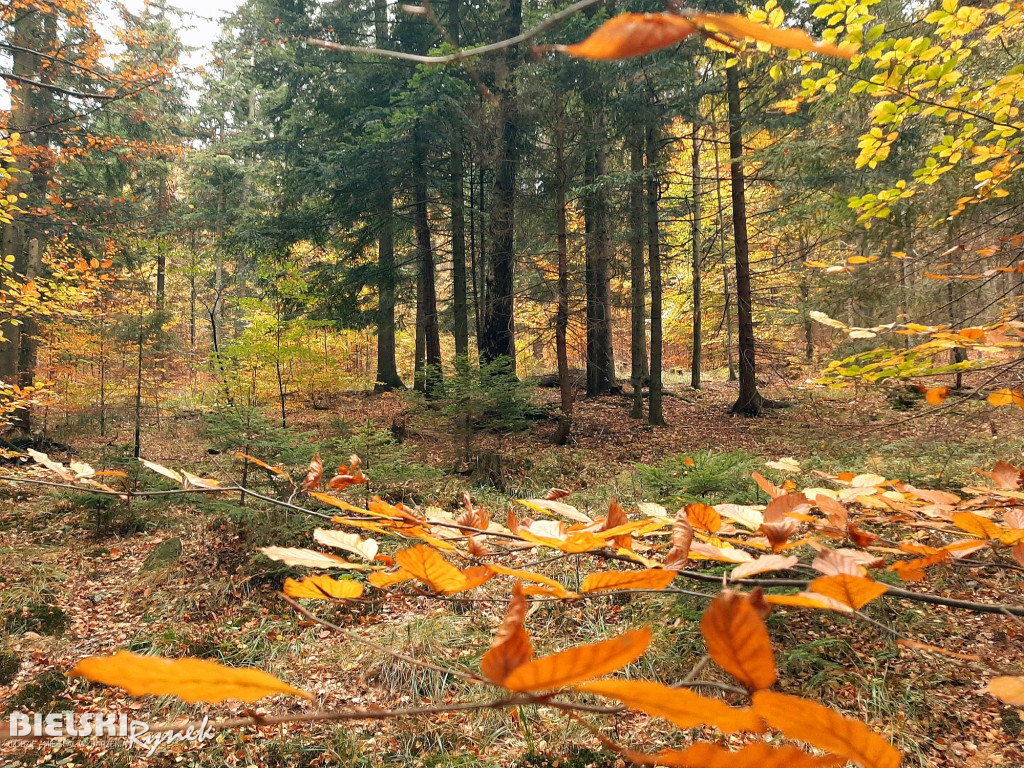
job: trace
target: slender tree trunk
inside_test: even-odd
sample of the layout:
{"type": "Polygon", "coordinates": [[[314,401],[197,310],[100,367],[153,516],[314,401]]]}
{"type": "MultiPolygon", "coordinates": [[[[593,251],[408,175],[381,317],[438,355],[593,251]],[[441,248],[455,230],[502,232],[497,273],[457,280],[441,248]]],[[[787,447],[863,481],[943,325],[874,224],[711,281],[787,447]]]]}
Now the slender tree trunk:
{"type": "Polygon", "coordinates": [[[561,105],[559,105],[559,117],[556,127],[556,157],[555,180],[556,202],[558,268],[556,330],[556,353],[560,393],[560,416],[559,425],[553,440],[557,445],[565,444],[571,431],[573,404],[573,394],[568,363],[567,336],[569,313],[568,255],[567,238],[567,192],[568,182],[565,162],[564,133],[561,117],[561,105]]]}
{"type": "Polygon", "coordinates": [[[695,120],[692,132],[692,160],[691,164],[692,184],[692,222],[691,227],[692,261],[692,283],[693,305],[691,372],[691,387],[699,390],[701,386],[702,340],[702,271],[703,267],[701,233],[701,178],[699,132],[698,126],[695,120]]]}
{"type": "Polygon", "coordinates": [[[416,236],[418,261],[417,302],[417,375],[415,381],[415,388],[428,394],[436,394],[441,385],[442,369],[435,277],[435,269],[428,212],[426,165],[426,144],[422,137],[422,128],[417,124],[413,129],[412,171],[413,175],[412,186],[414,227],[416,236]]]}
{"type": "Polygon", "coordinates": [[[588,191],[584,199],[586,246],[587,394],[591,396],[609,393],[616,388],[612,334],[610,271],[611,249],[609,231],[607,193],[603,186],[607,160],[603,121],[599,116],[594,122],[591,147],[587,151],[585,166],[585,181],[588,191]]]}
{"type": "Polygon", "coordinates": [[[144,349],[144,326],[141,317],[137,340],[137,358],[134,427],[134,458],[141,458],[141,434],[142,400],[143,363],[144,349]]]}
{"type": "MultiPolygon", "coordinates": [[[[493,362],[503,357],[508,360],[510,374],[515,375],[516,359],[514,317],[514,275],[515,261],[514,238],[517,166],[519,159],[519,119],[514,78],[520,55],[516,48],[509,48],[496,61],[495,86],[492,92],[498,100],[498,120],[499,132],[495,162],[490,221],[490,247],[487,261],[480,351],[482,362],[493,362]]],[[[499,25],[502,39],[514,38],[522,32],[522,0],[508,0],[503,6],[499,25]]]]}
{"type": "Polygon", "coordinates": [[[734,64],[726,69],[727,87],[732,205],[737,293],[739,358],[739,392],[737,400],[732,407],[732,412],[755,417],[761,413],[763,402],[756,383],[755,342],[752,307],[751,282],[746,214],[745,185],[742,151],[742,118],[738,67],[734,64]]]}
{"type": "MultiPolygon", "coordinates": [[[[22,318],[19,336],[18,373],[17,378],[19,387],[24,391],[34,387],[35,374],[39,341],[40,325],[34,313],[28,313],[22,318]]],[[[27,262],[25,272],[25,281],[33,281],[42,272],[42,263],[39,238],[34,237],[29,240],[27,251],[27,262]]],[[[27,435],[31,432],[31,410],[26,406],[17,409],[12,416],[12,420],[16,427],[27,435]]]]}
{"type": "Polygon", "coordinates": [[[651,298],[650,382],[649,387],[648,423],[655,426],[665,426],[662,399],[663,351],[662,281],[660,250],[660,226],[658,206],[660,191],[660,182],[658,169],[660,149],[660,130],[652,122],[647,129],[646,144],[647,166],[647,210],[648,252],[651,298]]]}
{"type": "Polygon", "coordinates": [[[453,305],[455,351],[457,365],[463,366],[468,362],[469,348],[469,333],[466,266],[465,208],[463,157],[463,140],[461,127],[455,127],[452,139],[451,170],[451,214],[453,305]]]}
{"type": "Polygon", "coordinates": [[[629,146],[630,155],[629,228],[631,302],[631,385],[634,392],[630,416],[635,419],[643,419],[643,388],[647,365],[646,322],[645,245],[647,235],[644,218],[644,156],[643,152],[644,136],[638,129],[629,146]]]}
{"type": "Polygon", "coordinates": [[[716,139],[713,143],[715,163],[715,170],[717,205],[719,259],[722,266],[723,282],[723,314],[726,330],[725,354],[727,362],[728,376],[729,381],[735,381],[737,377],[733,356],[733,333],[731,299],[731,294],[728,275],[729,271],[726,254],[725,235],[724,205],[722,191],[722,177],[719,153],[719,143],[716,139]]]}

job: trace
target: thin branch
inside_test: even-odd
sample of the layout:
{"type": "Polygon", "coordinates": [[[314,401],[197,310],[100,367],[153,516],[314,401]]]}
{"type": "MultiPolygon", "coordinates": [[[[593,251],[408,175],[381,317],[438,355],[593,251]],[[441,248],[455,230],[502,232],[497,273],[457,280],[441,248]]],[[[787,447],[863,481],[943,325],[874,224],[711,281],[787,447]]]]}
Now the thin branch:
{"type": "Polygon", "coordinates": [[[29,78],[18,75],[8,72],[0,72],[0,78],[30,86],[47,90],[68,96],[83,99],[90,99],[102,101],[108,101],[116,98],[116,94],[107,94],[87,93],[68,89],[29,78]]]}

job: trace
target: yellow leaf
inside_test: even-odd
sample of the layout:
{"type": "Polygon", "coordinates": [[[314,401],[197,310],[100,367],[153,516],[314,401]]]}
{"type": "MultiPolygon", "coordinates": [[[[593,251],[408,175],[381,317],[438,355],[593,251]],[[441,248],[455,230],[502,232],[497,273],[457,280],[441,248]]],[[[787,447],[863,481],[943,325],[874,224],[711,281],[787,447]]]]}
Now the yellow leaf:
{"type": "Polygon", "coordinates": [[[887,586],[867,577],[847,574],[839,574],[831,576],[823,576],[811,582],[809,586],[810,591],[829,597],[851,607],[856,611],[868,603],[886,593],[887,586]]]}
{"type": "Polygon", "coordinates": [[[337,580],[325,575],[314,575],[298,581],[290,578],[286,579],[283,590],[285,594],[291,597],[319,599],[349,599],[361,597],[363,593],[363,585],[359,582],[351,579],[337,580]]]}
{"type": "Polygon", "coordinates": [[[369,575],[367,580],[371,585],[380,589],[385,589],[396,584],[408,581],[414,578],[413,574],[406,570],[400,568],[399,570],[390,573],[384,572],[377,572],[369,575]]]}
{"type": "Polygon", "coordinates": [[[842,48],[826,43],[816,41],[800,28],[777,29],[766,27],[740,15],[709,13],[698,13],[688,17],[695,23],[701,26],[709,26],[736,39],[746,38],[767,43],[773,46],[791,50],[812,51],[847,59],[852,58],[854,50],[846,45],[842,48]]]}
{"type": "Polygon", "coordinates": [[[518,667],[508,675],[503,684],[507,689],[518,692],[535,692],[555,689],[593,679],[611,673],[636,660],[646,651],[651,639],[650,628],[631,630],[608,640],[576,647],[538,659],[518,667]]]}
{"type": "Polygon", "coordinates": [[[857,720],[845,717],[819,704],[794,696],[761,690],[753,693],[753,708],[773,728],[780,731],[789,738],[802,741],[833,754],[841,756],[858,763],[864,768],[897,768],[901,761],[901,754],[883,738],[875,734],[863,723],[857,720]]]}
{"type": "Polygon", "coordinates": [[[615,590],[636,589],[644,589],[661,590],[668,586],[676,575],[674,571],[654,569],[635,571],[607,571],[591,573],[586,578],[580,588],[581,593],[615,590]]]}
{"type": "Polygon", "coordinates": [[[669,721],[680,728],[687,729],[709,724],[726,733],[746,732],[762,732],[764,728],[761,718],[748,708],[734,708],[718,699],[707,698],[684,688],[672,688],[656,682],[627,680],[604,680],[575,686],[577,690],[617,700],[626,706],[669,721]]]}
{"type": "Polygon", "coordinates": [[[83,677],[91,681],[123,688],[132,696],[155,695],[173,695],[189,703],[201,702],[218,703],[230,698],[252,703],[269,695],[286,694],[312,699],[311,695],[284,682],[260,670],[252,668],[232,668],[207,660],[188,658],[174,660],[153,656],[143,656],[124,651],[119,651],[112,656],[83,658],[68,674],[83,677]]]}

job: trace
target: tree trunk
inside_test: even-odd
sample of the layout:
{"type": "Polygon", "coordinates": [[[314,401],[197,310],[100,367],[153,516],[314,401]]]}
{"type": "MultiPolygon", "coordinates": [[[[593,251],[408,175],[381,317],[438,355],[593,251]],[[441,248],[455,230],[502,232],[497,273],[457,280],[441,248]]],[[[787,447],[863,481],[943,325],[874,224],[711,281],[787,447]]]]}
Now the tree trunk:
{"type": "Polygon", "coordinates": [[[596,117],[592,138],[592,146],[588,149],[585,161],[585,183],[588,190],[584,198],[584,209],[586,240],[586,298],[587,344],[586,366],[587,394],[593,396],[609,393],[616,388],[612,334],[610,271],[611,250],[609,232],[607,193],[603,186],[607,162],[603,121],[596,117]]]}
{"type": "Polygon", "coordinates": [[[426,166],[426,144],[422,137],[421,128],[418,124],[413,129],[412,174],[413,219],[417,245],[418,278],[417,283],[417,350],[415,388],[430,395],[435,394],[441,386],[442,370],[435,278],[435,270],[428,213],[426,166]]]}
{"type": "Polygon", "coordinates": [[[742,118],[738,67],[733,64],[726,69],[728,109],[731,189],[736,277],[738,328],[739,374],[739,392],[737,400],[732,407],[732,412],[755,417],[762,412],[763,402],[756,383],[755,341],[752,308],[751,285],[746,214],[745,185],[742,152],[742,118]]]}
{"type": "Polygon", "coordinates": [[[569,300],[567,234],[567,178],[564,153],[564,133],[560,114],[556,129],[556,162],[555,175],[558,269],[556,331],[556,353],[560,394],[560,420],[553,442],[560,445],[566,442],[570,433],[573,407],[573,394],[569,371],[567,345],[567,332],[569,317],[569,300]]]}
{"type": "Polygon", "coordinates": [[[466,259],[464,181],[463,160],[463,140],[461,127],[455,127],[452,135],[451,172],[451,214],[453,305],[455,350],[457,366],[464,366],[468,360],[469,341],[466,259]]]}
{"type": "Polygon", "coordinates": [[[630,150],[629,231],[631,302],[631,385],[634,392],[630,417],[636,419],[643,419],[643,388],[647,365],[646,320],[645,249],[646,233],[644,220],[643,151],[644,135],[638,131],[631,139],[630,150]]]}
{"type": "Polygon", "coordinates": [[[702,307],[701,282],[703,265],[702,260],[701,225],[701,179],[699,133],[698,125],[695,121],[692,132],[692,160],[691,164],[692,184],[692,219],[691,230],[692,252],[692,283],[693,305],[691,373],[691,388],[701,389],[702,307]]]}
{"type": "Polygon", "coordinates": [[[737,375],[733,355],[733,332],[732,315],[731,294],[728,277],[728,266],[723,265],[723,277],[724,313],[726,328],[726,352],[728,372],[728,381],[737,381],[737,375]]]}
{"type": "MultiPolygon", "coordinates": [[[[491,198],[490,243],[486,272],[480,353],[482,362],[493,362],[501,358],[507,358],[510,374],[515,376],[516,366],[514,315],[514,270],[515,264],[514,235],[517,167],[519,158],[519,120],[514,78],[520,55],[516,47],[505,50],[496,61],[495,86],[492,92],[498,102],[497,112],[499,131],[495,156],[494,178],[491,198]]],[[[522,31],[522,0],[508,0],[502,9],[499,27],[502,39],[514,38],[522,31]]]]}
{"type": "Polygon", "coordinates": [[[647,217],[648,253],[651,296],[650,382],[649,387],[648,422],[654,426],[665,426],[662,402],[663,344],[662,289],[658,200],[660,194],[658,173],[660,132],[657,126],[653,123],[648,126],[646,140],[647,170],[647,217]]]}

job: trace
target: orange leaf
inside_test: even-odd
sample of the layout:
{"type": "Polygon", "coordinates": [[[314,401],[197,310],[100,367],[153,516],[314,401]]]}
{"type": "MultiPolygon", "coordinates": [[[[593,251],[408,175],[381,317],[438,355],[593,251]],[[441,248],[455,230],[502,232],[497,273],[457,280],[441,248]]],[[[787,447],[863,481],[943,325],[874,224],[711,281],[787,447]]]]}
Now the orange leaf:
{"type": "Polygon", "coordinates": [[[656,569],[648,569],[637,571],[609,571],[592,573],[587,576],[580,588],[581,593],[628,589],[646,589],[661,590],[667,587],[676,575],[675,571],[656,569]]]}
{"type": "Polygon", "coordinates": [[[279,476],[288,477],[286,473],[281,470],[266,463],[253,456],[240,452],[236,452],[237,457],[247,461],[256,465],[279,476]]]}
{"type": "Polygon", "coordinates": [[[495,635],[490,647],[481,660],[481,671],[488,680],[497,685],[502,685],[511,672],[532,660],[533,650],[529,636],[524,627],[524,623],[528,606],[521,583],[516,583],[513,588],[513,594],[505,619],[495,635]]]}
{"type": "Polygon", "coordinates": [[[990,694],[1000,700],[1008,704],[1020,706],[1024,706],[1024,676],[1002,676],[992,678],[989,682],[987,689],[990,694]]]}
{"type": "Polygon", "coordinates": [[[1024,409],[1024,395],[1021,391],[1008,389],[1004,388],[993,392],[987,398],[989,403],[994,407],[1001,407],[1007,405],[1015,404],[1024,409]]]}
{"type": "Polygon", "coordinates": [[[494,563],[490,563],[486,566],[495,573],[508,576],[526,581],[534,582],[546,585],[557,591],[560,590],[565,594],[569,594],[562,585],[558,581],[545,576],[524,570],[514,569],[494,563]]]}
{"type": "Polygon", "coordinates": [[[304,492],[308,491],[318,486],[323,474],[323,464],[318,452],[311,460],[306,476],[300,485],[300,490],[304,492]]]}
{"type": "Polygon", "coordinates": [[[883,738],[875,734],[863,723],[857,720],[845,717],[821,705],[795,696],[766,691],[758,691],[753,694],[753,707],[771,727],[782,732],[789,738],[805,742],[833,754],[841,756],[858,763],[865,768],[897,768],[901,761],[901,754],[883,738]]]}
{"type": "Polygon", "coordinates": [[[750,475],[760,488],[772,499],[785,495],[786,491],[765,478],[760,473],[755,471],[750,475]]]}
{"type": "Polygon", "coordinates": [[[312,699],[310,695],[260,670],[252,668],[232,668],[207,660],[193,658],[169,659],[153,656],[143,656],[125,651],[119,651],[112,656],[83,658],[67,674],[83,677],[91,681],[123,688],[132,696],[155,695],[173,695],[187,702],[219,703],[227,699],[253,702],[270,695],[283,694],[295,695],[312,699]]]}
{"type": "Polygon", "coordinates": [[[692,21],[700,26],[709,25],[733,38],[747,38],[767,43],[775,47],[792,50],[813,51],[847,59],[852,58],[853,49],[846,47],[840,48],[834,45],[816,41],[800,28],[783,29],[767,27],[741,15],[709,13],[699,13],[691,16],[692,21]]]}
{"type": "Polygon", "coordinates": [[[285,580],[283,594],[293,597],[319,599],[344,599],[359,598],[363,593],[363,586],[360,582],[349,579],[343,580],[337,580],[325,575],[316,575],[305,578],[300,581],[289,578],[285,580]]]}
{"type": "Polygon", "coordinates": [[[887,586],[869,578],[845,574],[839,574],[832,576],[824,576],[816,579],[809,584],[810,591],[830,597],[856,610],[887,592],[887,586]]]}
{"type": "Polygon", "coordinates": [[[1000,528],[991,521],[972,512],[959,512],[952,515],[952,521],[958,528],[978,537],[984,539],[990,539],[999,538],[1000,534],[1000,528]]]}
{"type": "Polygon", "coordinates": [[[1024,566],[1024,542],[1013,547],[1012,551],[1012,556],[1016,562],[1022,566],[1024,566]]]}
{"type": "Polygon", "coordinates": [[[686,505],[685,510],[687,515],[687,519],[694,528],[700,530],[713,534],[720,530],[722,523],[721,516],[714,508],[698,502],[694,502],[686,505]]]}
{"type": "Polygon", "coordinates": [[[651,639],[650,628],[631,630],[608,640],[576,647],[532,661],[515,669],[504,681],[504,687],[517,692],[530,692],[550,690],[585,681],[611,673],[636,660],[646,651],[651,639]]]}
{"type": "Polygon", "coordinates": [[[767,523],[781,522],[787,515],[807,512],[810,508],[810,503],[803,493],[788,493],[776,497],[768,504],[763,514],[763,521],[767,523]]]}
{"type": "Polygon", "coordinates": [[[621,755],[631,763],[648,765],[665,766],[672,768],[836,768],[846,763],[845,759],[832,756],[813,756],[792,745],[772,746],[764,742],[751,743],[735,753],[714,743],[698,742],[684,750],[665,749],[653,755],[626,750],[621,755]]]}
{"type": "Polygon", "coordinates": [[[695,31],[695,25],[681,16],[663,13],[629,13],[616,16],[606,22],[581,43],[565,47],[563,51],[577,57],[606,60],[621,59],[646,54],[683,41],[695,31]]]}
{"type": "Polygon", "coordinates": [[[849,523],[847,530],[850,539],[857,547],[865,548],[881,537],[878,536],[862,530],[855,523],[849,523]]]}
{"type": "Polygon", "coordinates": [[[926,401],[931,405],[940,405],[947,397],[951,390],[947,385],[943,387],[937,387],[928,389],[925,394],[926,401]]]}
{"type": "Polygon", "coordinates": [[[701,620],[701,630],[705,638],[709,654],[717,664],[740,681],[750,690],[758,690],[772,686],[776,679],[776,669],[769,636],[763,621],[745,595],[731,591],[724,591],[715,597],[701,620]]]}
{"type": "Polygon", "coordinates": [[[418,545],[395,553],[395,560],[401,567],[423,582],[433,591],[448,594],[453,594],[467,589],[466,576],[457,568],[449,563],[432,547],[425,545],[418,545]]]}
{"type": "Polygon", "coordinates": [[[764,596],[765,601],[773,605],[780,605],[827,610],[834,610],[840,612],[849,613],[851,610],[849,606],[830,597],[817,593],[802,591],[797,593],[781,595],[773,594],[764,596]]]}
{"type": "Polygon", "coordinates": [[[393,573],[377,572],[369,575],[368,582],[373,586],[382,589],[413,579],[414,577],[412,573],[401,568],[393,573]]]}

